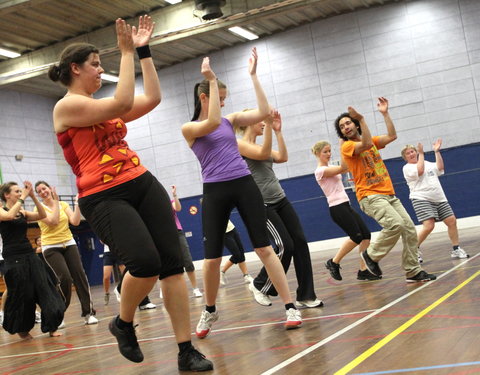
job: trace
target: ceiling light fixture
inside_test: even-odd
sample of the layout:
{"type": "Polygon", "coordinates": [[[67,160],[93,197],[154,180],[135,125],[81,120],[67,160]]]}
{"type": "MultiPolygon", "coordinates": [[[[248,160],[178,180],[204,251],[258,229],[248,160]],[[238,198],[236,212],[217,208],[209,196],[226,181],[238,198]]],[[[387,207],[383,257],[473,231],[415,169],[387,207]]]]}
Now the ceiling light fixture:
{"type": "Polygon", "coordinates": [[[0,48],[0,55],[5,56],[3,57],[13,58],[21,56],[21,54],[19,53],[14,52],[6,49],[0,48]]]}
{"type": "Polygon", "coordinates": [[[180,3],[182,0],[166,0],[166,2],[173,5],[174,4],[180,3]]]}
{"type": "Polygon", "coordinates": [[[259,36],[241,27],[236,26],[228,29],[231,32],[249,40],[254,40],[259,38],[259,36]]]}
{"type": "Polygon", "coordinates": [[[101,77],[102,79],[103,80],[111,82],[117,82],[119,81],[119,77],[117,76],[105,73],[102,73],[101,77]]]}

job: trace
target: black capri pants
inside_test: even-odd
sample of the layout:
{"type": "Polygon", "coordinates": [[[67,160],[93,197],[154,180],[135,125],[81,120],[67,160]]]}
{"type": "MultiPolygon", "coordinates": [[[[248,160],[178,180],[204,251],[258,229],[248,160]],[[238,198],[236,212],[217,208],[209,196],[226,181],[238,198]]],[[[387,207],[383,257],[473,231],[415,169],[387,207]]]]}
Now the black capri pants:
{"type": "Polygon", "coordinates": [[[265,247],[270,245],[266,224],[266,215],[262,197],[259,189],[251,175],[248,175],[240,178],[228,181],[209,183],[204,183],[203,188],[202,218],[204,239],[205,259],[215,259],[221,257],[223,252],[225,232],[232,209],[236,207],[247,229],[251,241],[254,248],[258,248],[265,247]]]}
{"type": "Polygon", "coordinates": [[[245,262],[245,254],[244,256],[245,251],[238,232],[236,228],[234,228],[230,231],[225,233],[224,238],[225,242],[225,246],[232,255],[229,259],[230,263],[236,264],[245,262]]]}
{"type": "Polygon", "coordinates": [[[123,261],[130,274],[136,277],[150,277],[159,275],[160,279],[173,275],[183,273],[183,264],[177,230],[172,213],[172,208],[168,194],[164,188],[152,174],[148,171],[140,176],[122,184],[100,192],[80,198],[79,203],[81,211],[95,232],[102,241],[110,246],[112,252],[123,261]]]}
{"type": "Polygon", "coordinates": [[[330,214],[334,222],[343,229],[345,233],[349,236],[351,240],[357,244],[360,244],[362,240],[371,240],[371,233],[359,214],[352,208],[349,202],[345,202],[338,205],[333,206],[329,207],[330,214]]]}

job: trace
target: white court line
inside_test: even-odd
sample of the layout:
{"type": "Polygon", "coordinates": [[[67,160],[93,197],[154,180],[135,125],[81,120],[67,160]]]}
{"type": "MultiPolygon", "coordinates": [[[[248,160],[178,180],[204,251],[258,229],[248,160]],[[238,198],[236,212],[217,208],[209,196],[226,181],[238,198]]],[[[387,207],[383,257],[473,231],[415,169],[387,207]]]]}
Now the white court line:
{"type": "MultiPolygon", "coordinates": [[[[117,345],[117,342],[86,346],[67,348],[38,352],[34,352],[10,355],[0,356],[0,359],[5,359],[26,356],[32,356],[42,354],[47,354],[87,349],[98,348],[117,345]]],[[[220,329],[213,330],[212,333],[226,332],[251,328],[257,328],[266,326],[282,324],[285,321],[277,321],[273,322],[244,326],[240,326],[220,329]]],[[[303,321],[312,320],[319,320],[352,315],[358,315],[368,313],[376,310],[365,310],[361,311],[351,312],[329,315],[325,315],[303,319],[303,321]]],[[[137,342],[143,342],[160,340],[174,338],[174,335],[167,335],[152,338],[140,339],[137,342]]],[[[38,335],[36,337],[45,336],[43,335],[38,335]]],[[[195,335],[195,332],[190,335],[195,335]]],[[[3,345],[9,345],[10,343],[3,345]]]]}
{"type": "Polygon", "coordinates": [[[427,282],[423,285],[397,299],[355,322],[332,335],[315,344],[268,370],[262,373],[261,375],[271,375],[310,353],[354,328],[366,321],[372,318],[403,300],[434,283],[468,262],[480,256],[480,252],[474,256],[466,260],[440,275],[436,280],[427,282]]]}

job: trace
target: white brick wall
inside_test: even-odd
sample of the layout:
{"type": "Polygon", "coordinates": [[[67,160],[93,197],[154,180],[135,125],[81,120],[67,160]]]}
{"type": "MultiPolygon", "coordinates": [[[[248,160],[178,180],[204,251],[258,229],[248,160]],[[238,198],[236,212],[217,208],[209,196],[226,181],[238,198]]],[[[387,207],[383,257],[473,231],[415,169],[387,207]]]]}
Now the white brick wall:
{"type": "MultiPolygon", "coordinates": [[[[319,139],[328,139],[334,146],[334,153],[338,156],[336,136],[332,121],[351,104],[363,112],[374,134],[386,132],[383,121],[376,111],[375,98],[383,95],[390,99],[392,116],[396,125],[399,139],[382,152],[385,158],[397,157],[404,143],[424,142],[427,152],[434,139],[443,136],[445,148],[479,141],[480,116],[480,0],[418,0],[399,2],[326,19],[259,40],[210,54],[212,66],[219,78],[227,84],[229,91],[223,114],[255,106],[255,98],[247,71],[247,63],[252,45],[259,50],[259,76],[271,103],[279,108],[284,121],[284,131],[290,155],[289,163],[275,167],[279,178],[288,178],[313,172],[315,162],[309,148],[319,139]]],[[[159,71],[164,98],[161,104],[147,116],[131,124],[127,139],[145,163],[165,186],[177,183],[181,196],[201,194],[201,175],[198,163],[183,139],[179,127],[193,116],[193,84],[201,80],[200,69],[201,57],[159,71]]],[[[1,160],[5,179],[46,178],[60,185],[62,194],[71,189],[71,178],[55,143],[51,122],[52,100],[3,90],[0,95],[1,160]],[[16,163],[9,155],[23,153],[26,159],[16,163]]],[[[113,86],[103,88],[100,96],[111,95],[113,86]]],[[[141,79],[136,83],[141,91],[141,79]]]]}

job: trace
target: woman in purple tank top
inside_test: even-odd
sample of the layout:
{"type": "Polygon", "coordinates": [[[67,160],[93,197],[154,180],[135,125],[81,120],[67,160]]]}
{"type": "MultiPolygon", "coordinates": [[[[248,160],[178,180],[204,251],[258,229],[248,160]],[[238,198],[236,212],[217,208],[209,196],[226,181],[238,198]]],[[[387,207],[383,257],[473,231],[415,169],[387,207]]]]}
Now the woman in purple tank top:
{"type": "Polygon", "coordinates": [[[199,338],[204,338],[210,333],[212,325],[218,318],[218,312],[215,305],[220,279],[220,267],[224,241],[224,236],[231,210],[236,207],[246,227],[255,251],[263,263],[276,289],[285,305],[287,318],[285,324],[286,329],[298,328],[302,322],[301,315],[292,302],[286,277],[281,264],[269,241],[266,224],[266,215],[261,194],[238,150],[234,128],[253,125],[263,120],[270,113],[267,99],[256,74],[257,53],[254,47],[249,62],[249,71],[253,84],[259,108],[243,112],[236,112],[222,117],[221,112],[227,93],[225,85],[217,79],[210,66],[208,57],[203,59],[201,71],[205,79],[195,86],[195,112],[191,122],[185,123],[182,127],[183,135],[200,162],[202,170],[203,184],[203,193],[202,216],[205,256],[203,271],[206,306],[197,325],[196,334],[199,338]]]}

